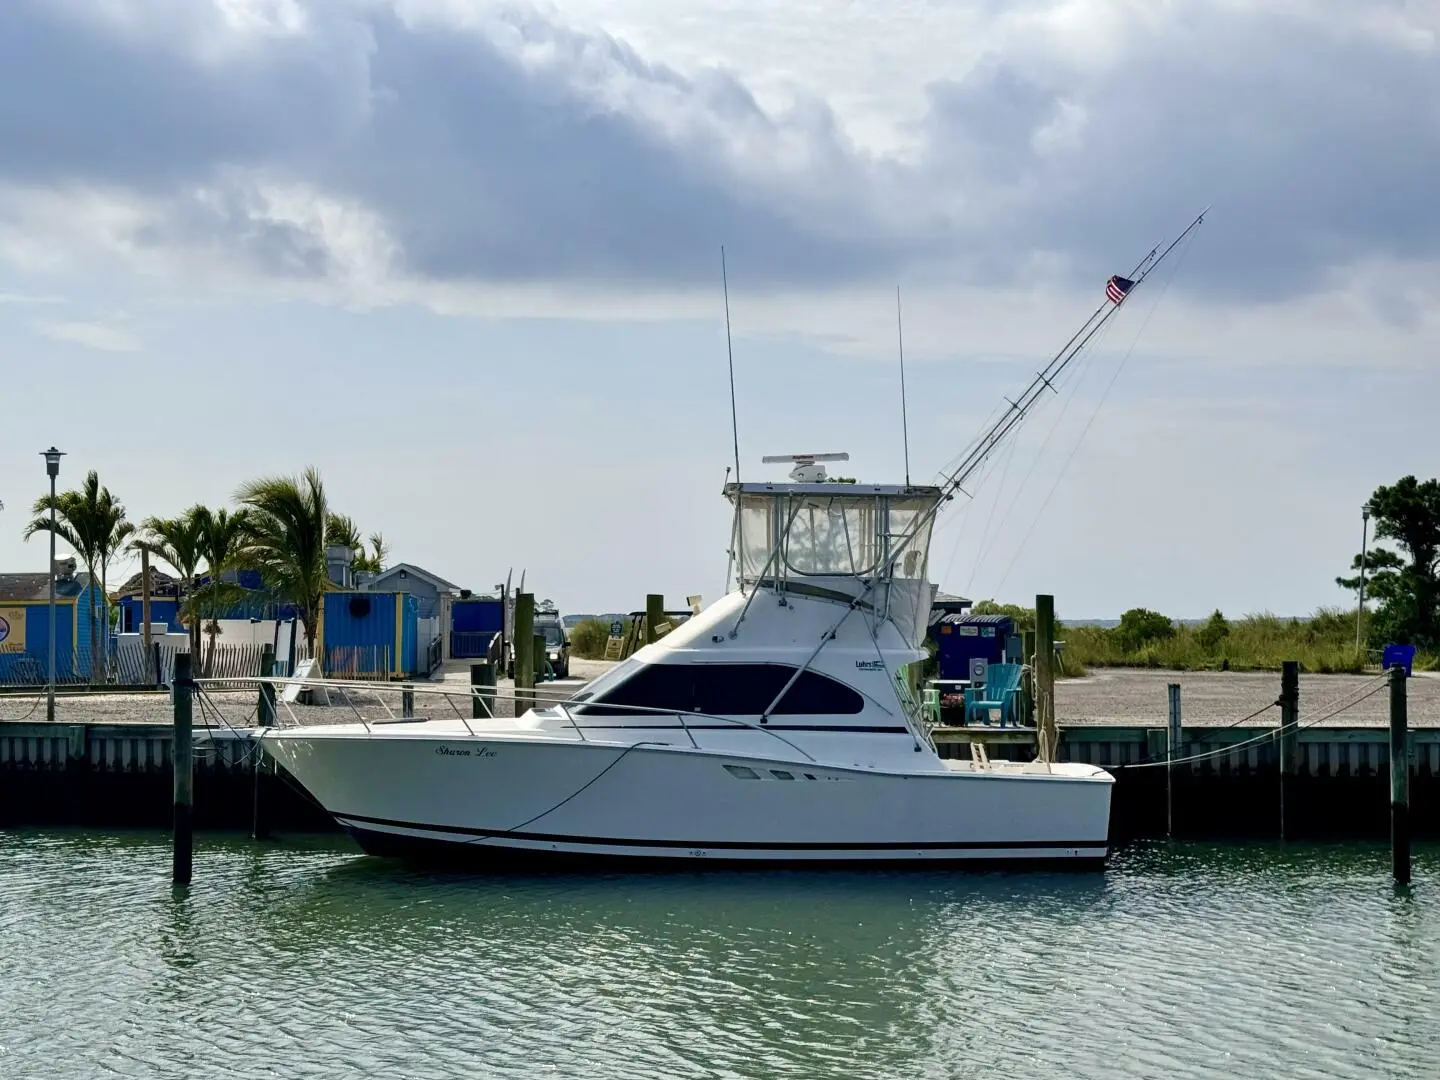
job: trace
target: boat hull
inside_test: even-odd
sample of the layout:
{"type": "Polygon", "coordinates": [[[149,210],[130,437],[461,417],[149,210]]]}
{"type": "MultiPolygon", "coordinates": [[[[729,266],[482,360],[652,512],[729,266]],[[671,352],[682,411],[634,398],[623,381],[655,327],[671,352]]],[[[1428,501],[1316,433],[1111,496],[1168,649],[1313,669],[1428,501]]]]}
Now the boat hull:
{"type": "Polygon", "coordinates": [[[515,736],[438,738],[415,735],[337,735],[294,732],[262,740],[266,748],[371,854],[503,868],[543,865],[655,867],[1010,864],[1100,865],[1107,855],[1111,778],[1085,766],[1057,766],[1057,772],[951,770],[904,772],[868,765],[844,766],[696,749],[645,741],[625,744],[515,736]]]}
{"type": "Polygon", "coordinates": [[[598,851],[594,845],[549,843],[535,847],[523,847],[492,838],[470,840],[460,837],[441,839],[409,831],[352,822],[345,829],[367,854],[428,867],[482,873],[647,872],[665,873],[716,870],[772,871],[793,868],[812,870],[855,869],[895,870],[918,869],[1028,870],[1032,869],[1096,872],[1103,870],[1108,855],[1105,845],[1047,853],[1030,850],[992,851],[982,855],[973,850],[950,853],[935,850],[921,855],[872,853],[863,858],[843,853],[808,853],[798,859],[794,852],[775,851],[760,855],[727,852],[715,857],[696,858],[691,852],[664,852],[642,847],[598,851]]]}

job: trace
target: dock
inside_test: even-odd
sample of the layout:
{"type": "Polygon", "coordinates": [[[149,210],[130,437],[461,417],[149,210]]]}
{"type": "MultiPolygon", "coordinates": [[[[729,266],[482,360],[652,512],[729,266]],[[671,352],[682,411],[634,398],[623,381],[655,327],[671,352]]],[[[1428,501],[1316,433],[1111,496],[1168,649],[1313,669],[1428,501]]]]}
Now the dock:
{"type": "MultiPolygon", "coordinates": [[[[1275,700],[1279,675],[1113,671],[1056,684],[1060,732],[1058,759],[1099,765],[1116,773],[1111,835],[1118,841],[1171,834],[1183,837],[1275,837],[1280,821],[1278,710],[1265,708],[1275,700]],[[1189,760],[1167,768],[1166,685],[1180,683],[1184,710],[1181,745],[1170,757],[1189,760]],[[1249,723],[1233,722],[1259,710],[1249,723]]],[[[170,822],[172,744],[169,696],[162,692],[65,696],[57,701],[57,721],[11,718],[31,707],[29,699],[0,695],[0,826],[164,827],[170,822]]],[[[1289,807],[1290,835],[1318,839],[1386,836],[1389,817],[1389,750],[1384,693],[1375,694],[1325,719],[1326,708],[1373,687],[1374,677],[1311,675],[1300,678],[1300,721],[1320,720],[1299,730],[1296,774],[1289,807]]],[[[204,829],[252,829],[257,803],[267,829],[326,832],[335,828],[329,817],[269,761],[256,768],[255,747],[241,739],[201,740],[195,749],[195,826],[204,829]]],[[[1410,681],[1410,792],[1414,836],[1440,839],[1440,679],[1417,676],[1410,681]]],[[[1034,756],[1034,733],[1024,729],[941,727],[932,733],[943,756],[970,755],[970,741],[983,741],[992,758],[1027,759],[1034,756]]],[[[255,694],[214,695],[231,724],[247,716],[255,694]]],[[[350,710],[334,705],[299,707],[302,720],[346,720],[350,710]]],[[[196,708],[196,733],[216,724],[216,716],[196,708]]]]}

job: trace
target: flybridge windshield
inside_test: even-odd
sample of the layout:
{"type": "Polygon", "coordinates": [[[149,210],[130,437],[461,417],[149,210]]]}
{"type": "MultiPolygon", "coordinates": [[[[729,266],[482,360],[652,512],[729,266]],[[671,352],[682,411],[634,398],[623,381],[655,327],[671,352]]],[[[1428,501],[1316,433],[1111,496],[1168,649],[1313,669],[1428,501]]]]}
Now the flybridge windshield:
{"type": "Polygon", "coordinates": [[[784,576],[822,576],[867,577],[875,574],[914,579],[925,577],[931,522],[915,527],[936,502],[933,495],[865,495],[848,493],[838,485],[835,493],[802,491],[737,492],[736,547],[742,580],[784,576]]]}

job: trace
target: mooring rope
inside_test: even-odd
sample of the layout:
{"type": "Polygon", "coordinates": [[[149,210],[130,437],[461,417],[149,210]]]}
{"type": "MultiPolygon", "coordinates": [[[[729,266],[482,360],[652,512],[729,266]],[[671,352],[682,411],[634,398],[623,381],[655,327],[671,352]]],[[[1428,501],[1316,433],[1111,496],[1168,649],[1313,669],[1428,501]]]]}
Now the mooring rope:
{"type": "Polygon", "coordinates": [[[0,722],[22,722],[34,714],[38,709],[40,703],[47,696],[43,693],[36,693],[30,709],[26,712],[17,716],[11,717],[0,717],[0,722]]]}
{"type": "MultiPolygon", "coordinates": [[[[210,695],[206,687],[192,679],[188,685],[197,694],[196,699],[199,703],[202,719],[208,712],[218,719],[220,725],[229,730],[239,740],[240,731],[228,721],[220,708],[210,695]]],[[[262,752],[258,739],[248,739],[244,740],[252,745],[247,747],[237,764],[243,765],[262,752]]],[[[258,712],[258,703],[245,714],[242,726],[248,726],[248,721],[258,712]]]]}
{"type": "MultiPolygon", "coordinates": [[[[1108,771],[1126,769],[1151,768],[1190,763],[1228,754],[1245,747],[1267,741],[1273,741],[1289,730],[1303,730],[1317,725],[1355,706],[1384,689],[1390,677],[1387,671],[1358,689],[1364,692],[1356,698],[1354,690],[1322,707],[1322,714],[1311,719],[1294,721],[1257,736],[1213,750],[1179,758],[1167,758],[1155,761],[1124,764],[1111,767],[1108,771]]],[[[1221,731],[1230,729],[1280,704],[1276,702],[1239,721],[1208,730],[1221,731]]]]}

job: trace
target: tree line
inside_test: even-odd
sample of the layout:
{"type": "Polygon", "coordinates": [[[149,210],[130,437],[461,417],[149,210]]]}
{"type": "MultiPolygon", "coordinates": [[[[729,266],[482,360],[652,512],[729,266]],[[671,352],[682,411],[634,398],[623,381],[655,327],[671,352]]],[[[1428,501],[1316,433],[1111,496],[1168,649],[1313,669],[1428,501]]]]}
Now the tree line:
{"type": "MultiPolygon", "coordinates": [[[[1322,607],[1303,620],[1256,613],[1231,621],[1218,609],[1200,625],[1180,624],[1161,613],[1145,608],[1128,609],[1115,627],[1074,626],[1056,632],[1066,640],[1062,658],[1068,673],[1079,673],[1087,665],[1145,666],[1172,669],[1274,669],[1285,659],[1297,659],[1308,672],[1363,671],[1371,655],[1389,643],[1415,645],[1423,666],[1434,666],[1440,653],[1440,479],[1421,481],[1412,475],[1376,488],[1365,505],[1374,527],[1375,545],[1353,557],[1350,576],[1336,577],[1337,586],[1356,593],[1357,608],[1322,607]],[[1367,608],[1358,607],[1362,564],[1367,608]]],[[[1010,614],[1019,629],[1033,627],[1034,610],[982,600],[973,607],[974,614],[1010,614]]]]}
{"type": "MultiPolygon", "coordinates": [[[[182,619],[187,627],[192,655],[201,656],[202,633],[209,635],[206,668],[213,659],[220,614],[250,594],[228,578],[231,571],[258,570],[267,600],[294,606],[312,653],[315,646],[324,591],[330,587],[325,548],[337,545],[350,550],[352,571],[380,572],[389,556],[383,536],[374,532],[366,546],[355,520],[332,509],[318,471],[309,467],[301,476],[271,476],[250,481],[235,491],[235,508],[195,505],[172,517],[150,516],[137,523],[128,520],[126,508],[100,481],[96,470],[89,471],[79,489],[46,494],[35,500],[24,538],[52,530],[51,509],[56,537],[70,546],[101,594],[92,590],[87,616],[92,644],[108,629],[108,574],[115,559],[143,552],[173,568],[178,580],[182,619]]],[[[101,650],[91,647],[91,677],[101,679],[101,650]]]]}

